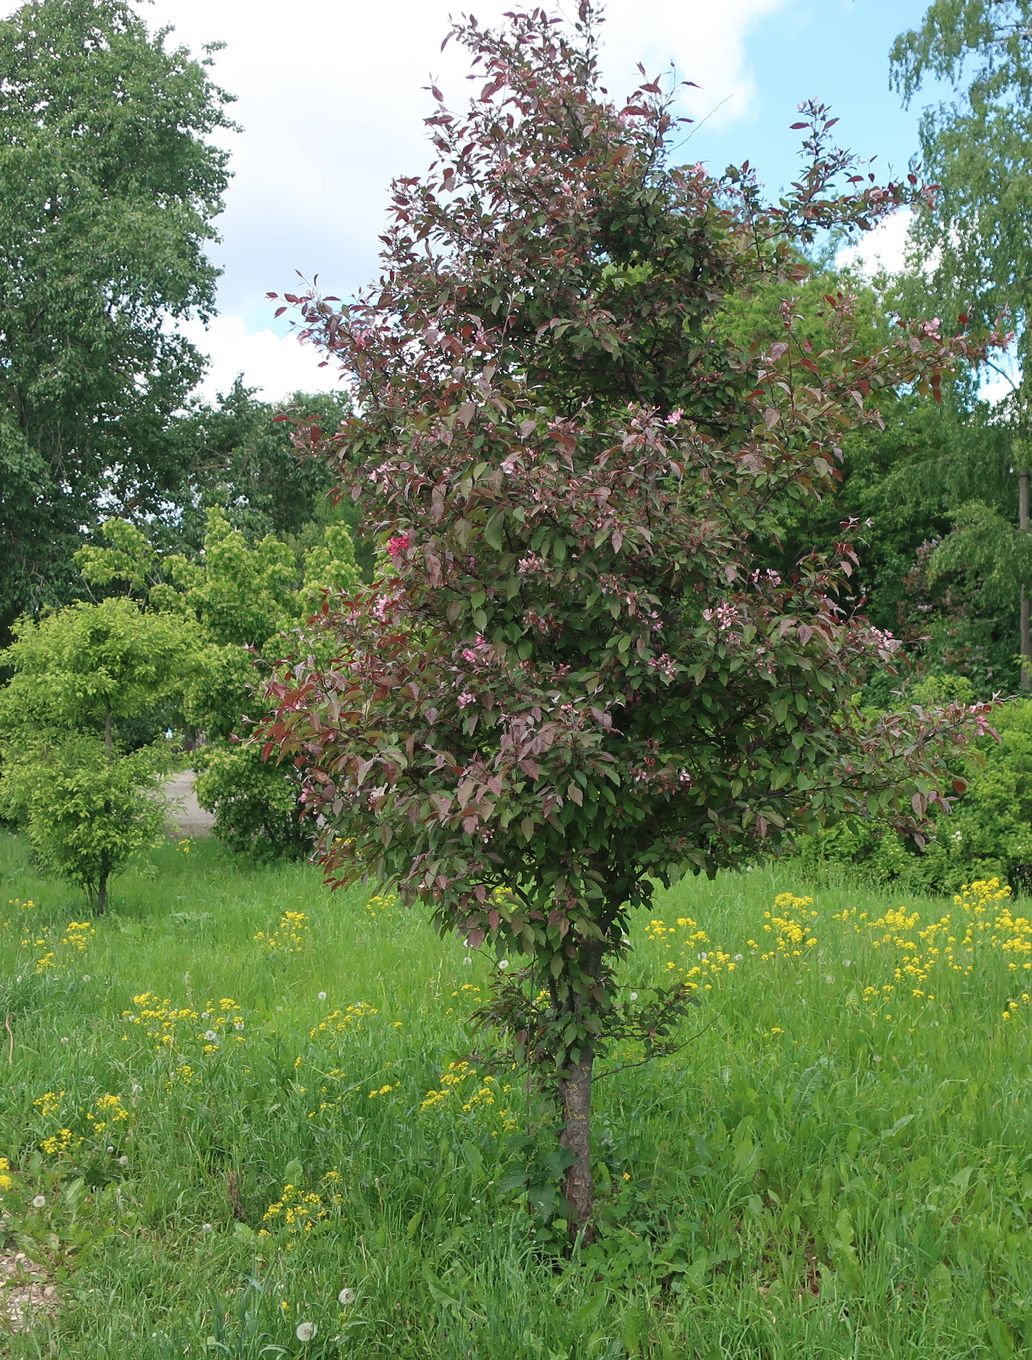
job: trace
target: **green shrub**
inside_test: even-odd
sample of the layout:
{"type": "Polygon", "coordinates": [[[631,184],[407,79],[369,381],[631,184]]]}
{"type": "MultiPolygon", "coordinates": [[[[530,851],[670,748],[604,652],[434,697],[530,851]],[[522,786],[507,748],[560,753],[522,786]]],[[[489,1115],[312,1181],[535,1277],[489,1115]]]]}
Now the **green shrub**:
{"type": "Polygon", "coordinates": [[[198,754],[196,790],[199,803],[214,815],[214,835],[230,849],[264,861],[307,853],[310,838],[299,822],[298,785],[290,767],[261,763],[260,748],[246,744],[247,715],[263,708],[262,681],[274,673],[285,645],[281,635],[296,629],[321,606],[324,593],[352,590],[360,578],[350,534],[345,524],[332,523],[322,528],[320,539],[297,549],[269,535],[254,543],[232,525],[226,511],[216,506],[207,511],[203,553],[194,562],[179,554],[161,555],[140,529],[115,519],[101,526],[97,543],[82,549],[76,558],[88,583],[99,590],[119,583],[146,595],[146,605],[130,604],[152,619],[180,620],[197,634],[190,665],[181,674],[175,696],[179,711],[168,725],[203,734],[206,743],[198,754]]]}
{"type": "Polygon", "coordinates": [[[214,832],[218,839],[231,850],[264,862],[283,857],[294,857],[306,854],[311,840],[310,833],[299,819],[298,784],[280,765],[262,762],[260,745],[243,741],[233,744],[221,742],[197,752],[196,796],[201,806],[214,814],[214,832]]]}
{"type": "Polygon", "coordinates": [[[163,737],[147,742],[140,735],[153,734],[166,706],[182,688],[201,639],[196,623],[183,616],[148,614],[132,599],[113,597],[94,604],[81,602],[35,620],[24,618],[15,625],[13,643],[0,654],[0,664],[11,667],[12,677],[0,692],[0,809],[26,830],[40,865],[82,887],[96,911],[104,911],[109,878],[123,869],[130,858],[160,835],[164,815],[157,782],[172,766],[173,751],[163,737]]]}
{"type": "MultiPolygon", "coordinates": [[[[951,893],[970,879],[998,876],[1015,886],[1032,891],[1032,699],[1017,699],[1001,704],[992,717],[999,740],[987,737],[958,760],[958,773],[966,782],[966,789],[956,800],[949,816],[937,816],[927,843],[922,850],[882,822],[846,818],[811,835],[798,838],[795,851],[805,867],[815,869],[829,865],[848,866],[879,882],[901,882],[914,889],[951,893]]],[[[964,697],[957,677],[940,677],[914,689],[913,700],[924,703],[964,697]]]]}
{"type": "Polygon", "coordinates": [[[3,786],[3,804],[27,834],[39,869],[71,882],[82,890],[96,913],[105,909],[109,879],[122,871],[134,855],[159,843],[165,835],[166,802],[160,795],[160,781],[171,769],[173,751],[156,743],[112,758],[101,738],[76,732],[53,743],[41,741],[22,759],[12,764],[3,786]]]}

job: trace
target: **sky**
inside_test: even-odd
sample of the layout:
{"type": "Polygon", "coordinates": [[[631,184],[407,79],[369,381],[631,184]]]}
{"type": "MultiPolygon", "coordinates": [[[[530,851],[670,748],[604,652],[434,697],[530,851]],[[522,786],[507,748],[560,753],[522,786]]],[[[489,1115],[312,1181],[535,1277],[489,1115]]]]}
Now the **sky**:
{"type": "MultiPolygon", "coordinates": [[[[237,97],[230,113],[244,130],[224,136],[233,175],[212,256],[222,269],[217,316],[208,329],[188,322],[184,329],[212,362],[200,396],[228,390],[238,372],[268,400],[337,386],[336,374],[319,367],[317,353],[297,341],[264,294],[296,290],[299,278],[318,276],[321,290],[346,298],[376,275],[378,243],[392,177],[421,172],[431,158],[422,121],[432,110],[431,79],[454,107],[466,99],[464,52],[454,44],[440,52],[451,14],[471,10],[484,22],[497,21],[515,0],[297,0],[287,5],[257,5],[251,0],[140,0],[137,6],[151,28],[173,25],[171,38],[199,54],[207,42],[226,44],[213,58],[212,78],[237,97]]],[[[897,34],[920,23],[927,0],[608,0],[602,66],[613,97],[633,89],[640,59],[650,75],[673,69],[679,79],[695,81],[680,110],[697,120],[687,131],[681,155],[716,172],[748,158],[769,190],[791,181],[798,165],[798,134],[789,130],[801,101],[814,97],[833,106],[840,142],[865,158],[884,179],[904,171],[917,149],[918,108],[906,112],[889,86],[888,50],[897,34]]],[[[899,258],[906,223],[892,223],[876,245],[888,266],[899,258]]],[[[547,7],[573,15],[577,0],[561,0],[547,7]]],[[[0,14],[12,13],[17,4],[0,0],[0,14]]]]}

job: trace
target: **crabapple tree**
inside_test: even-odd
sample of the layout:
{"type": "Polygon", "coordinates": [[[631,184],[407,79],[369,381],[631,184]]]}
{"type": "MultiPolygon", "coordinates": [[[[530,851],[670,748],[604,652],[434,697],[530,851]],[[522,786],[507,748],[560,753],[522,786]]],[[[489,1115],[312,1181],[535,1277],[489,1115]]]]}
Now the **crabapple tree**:
{"type": "Polygon", "coordinates": [[[671,160],[680,129],[660,84],[645,79],[625,103],[611,103],[598,83],[598,18],[586,2],[572,29],[539,10],[511,15],[505,31],[486,31],[470,18],[452,29],[483,83],[467,111],[453,112],[439,92],[428,125],[436,159],[425,177],[396,180],[378,284],[347,306],[313,292],[296,297],[304,331],[350,376],[355,410],[325,447],[391,559],[376,579],[323,614],[324,635],[277,685],[265,745],[295,759],[329,881],[388,883],[476,946],[488,942],[522,962],[503,974],[484,1015],[513,1038],[555,1101],[569,1232],[590,1234],[593,1203],[589,1122],[594,1064],[615,1036],[658,1047],[691,997],[682,985],[630,1002],[616,984],[631,909],[685,870],[709,872],[762,853],[786,831],[845,809],[893,810],[916,830],[929,805],[942,801],[942,753],[980,714],[912,712],[865,722],[855,696],[869,668],[890,666],[894,643],[850,607],[856,556],[846,534],[830,556],[806,555],[789,574],[772,567],[783,510],[836,484],[843,432],[877,418],[874,395],[898,384],[928,385],[969,343],[930,324],[898,329],[875,354],[853,342],[848,296],[826,298],[828,344],[819,349],[796,334],[792,296],[803,246],[824,226],[864,229],[920,188],[849,181],[850,159],[830,146],[825,108],[803,109],[805,167],[786,199],[766,207],[748,171],[715,177],[671,160]],[[727,301],[780,279],[774,340],[735,344],[721,315],[727,301]]]}

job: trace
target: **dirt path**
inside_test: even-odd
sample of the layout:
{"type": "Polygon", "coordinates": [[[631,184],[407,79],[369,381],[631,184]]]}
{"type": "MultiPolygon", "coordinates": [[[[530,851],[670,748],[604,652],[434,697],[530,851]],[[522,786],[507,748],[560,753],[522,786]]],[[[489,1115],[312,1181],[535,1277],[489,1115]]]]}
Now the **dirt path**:
{"type": "Polygon", "coordinates": [[[172,804],[169,821],[172,835],[184,837],[204,837],[211,834],[214,818],[198,804],[194,791],[194,771],[184,770],[176,775],[163,786],[163,792],[172,804]]]}

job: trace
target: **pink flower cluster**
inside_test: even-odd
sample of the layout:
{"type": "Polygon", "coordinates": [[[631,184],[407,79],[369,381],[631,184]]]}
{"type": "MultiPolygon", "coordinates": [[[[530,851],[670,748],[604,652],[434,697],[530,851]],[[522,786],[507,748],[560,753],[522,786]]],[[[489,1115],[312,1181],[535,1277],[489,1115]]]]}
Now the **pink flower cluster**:
{"type": "Polygon", "coordinates": [[[475,646],[464,648],[461,653],[462,659],[470,663],[475,663],[484,659],[484,653],[488,650],[489,645],[483,635],[479,633],[476,635],[475,646]]]}
{"type": "Polygon", "coordinates": [[[410,536],[406,533],[393,536],[389,539],[387,545],[387,551],[392,560],[397,563],[402,554],[410,547],[410,536]]]}
{"type": "Polygon", "coordinates": [[[880,650],[891,652],[898,650],[901,645],[900,640],[893,636],[889,631],[880,629],[872,626],[869,630],[869,635],[871,639],[880,650]]]}
{"type": "Polygon", "coordinates": [[[649,663],[650,668],[654,669],[667,680],[674,680],[676,673],[676,664],[672,657],[667,653],[663,653],[656,657],[650,658],[649,663]]]}
{"type": "Polygon", "coordinates": [[[773,587],[779,587],[782,583],[782,579],[779,573],[773,569],[769,568],[761,572],[760,568],[752,570],[750,578],[753,585],[767,584],[773,587]]]}
{"type": "Polygon", "coordinates": [[[709,622],[715,621],[719,630],[723,632],[729,632],[740,620],[741,615],[738,607],[723,601],[715,610],[706,608],[702,614],[704,621],[709,622]]]}

